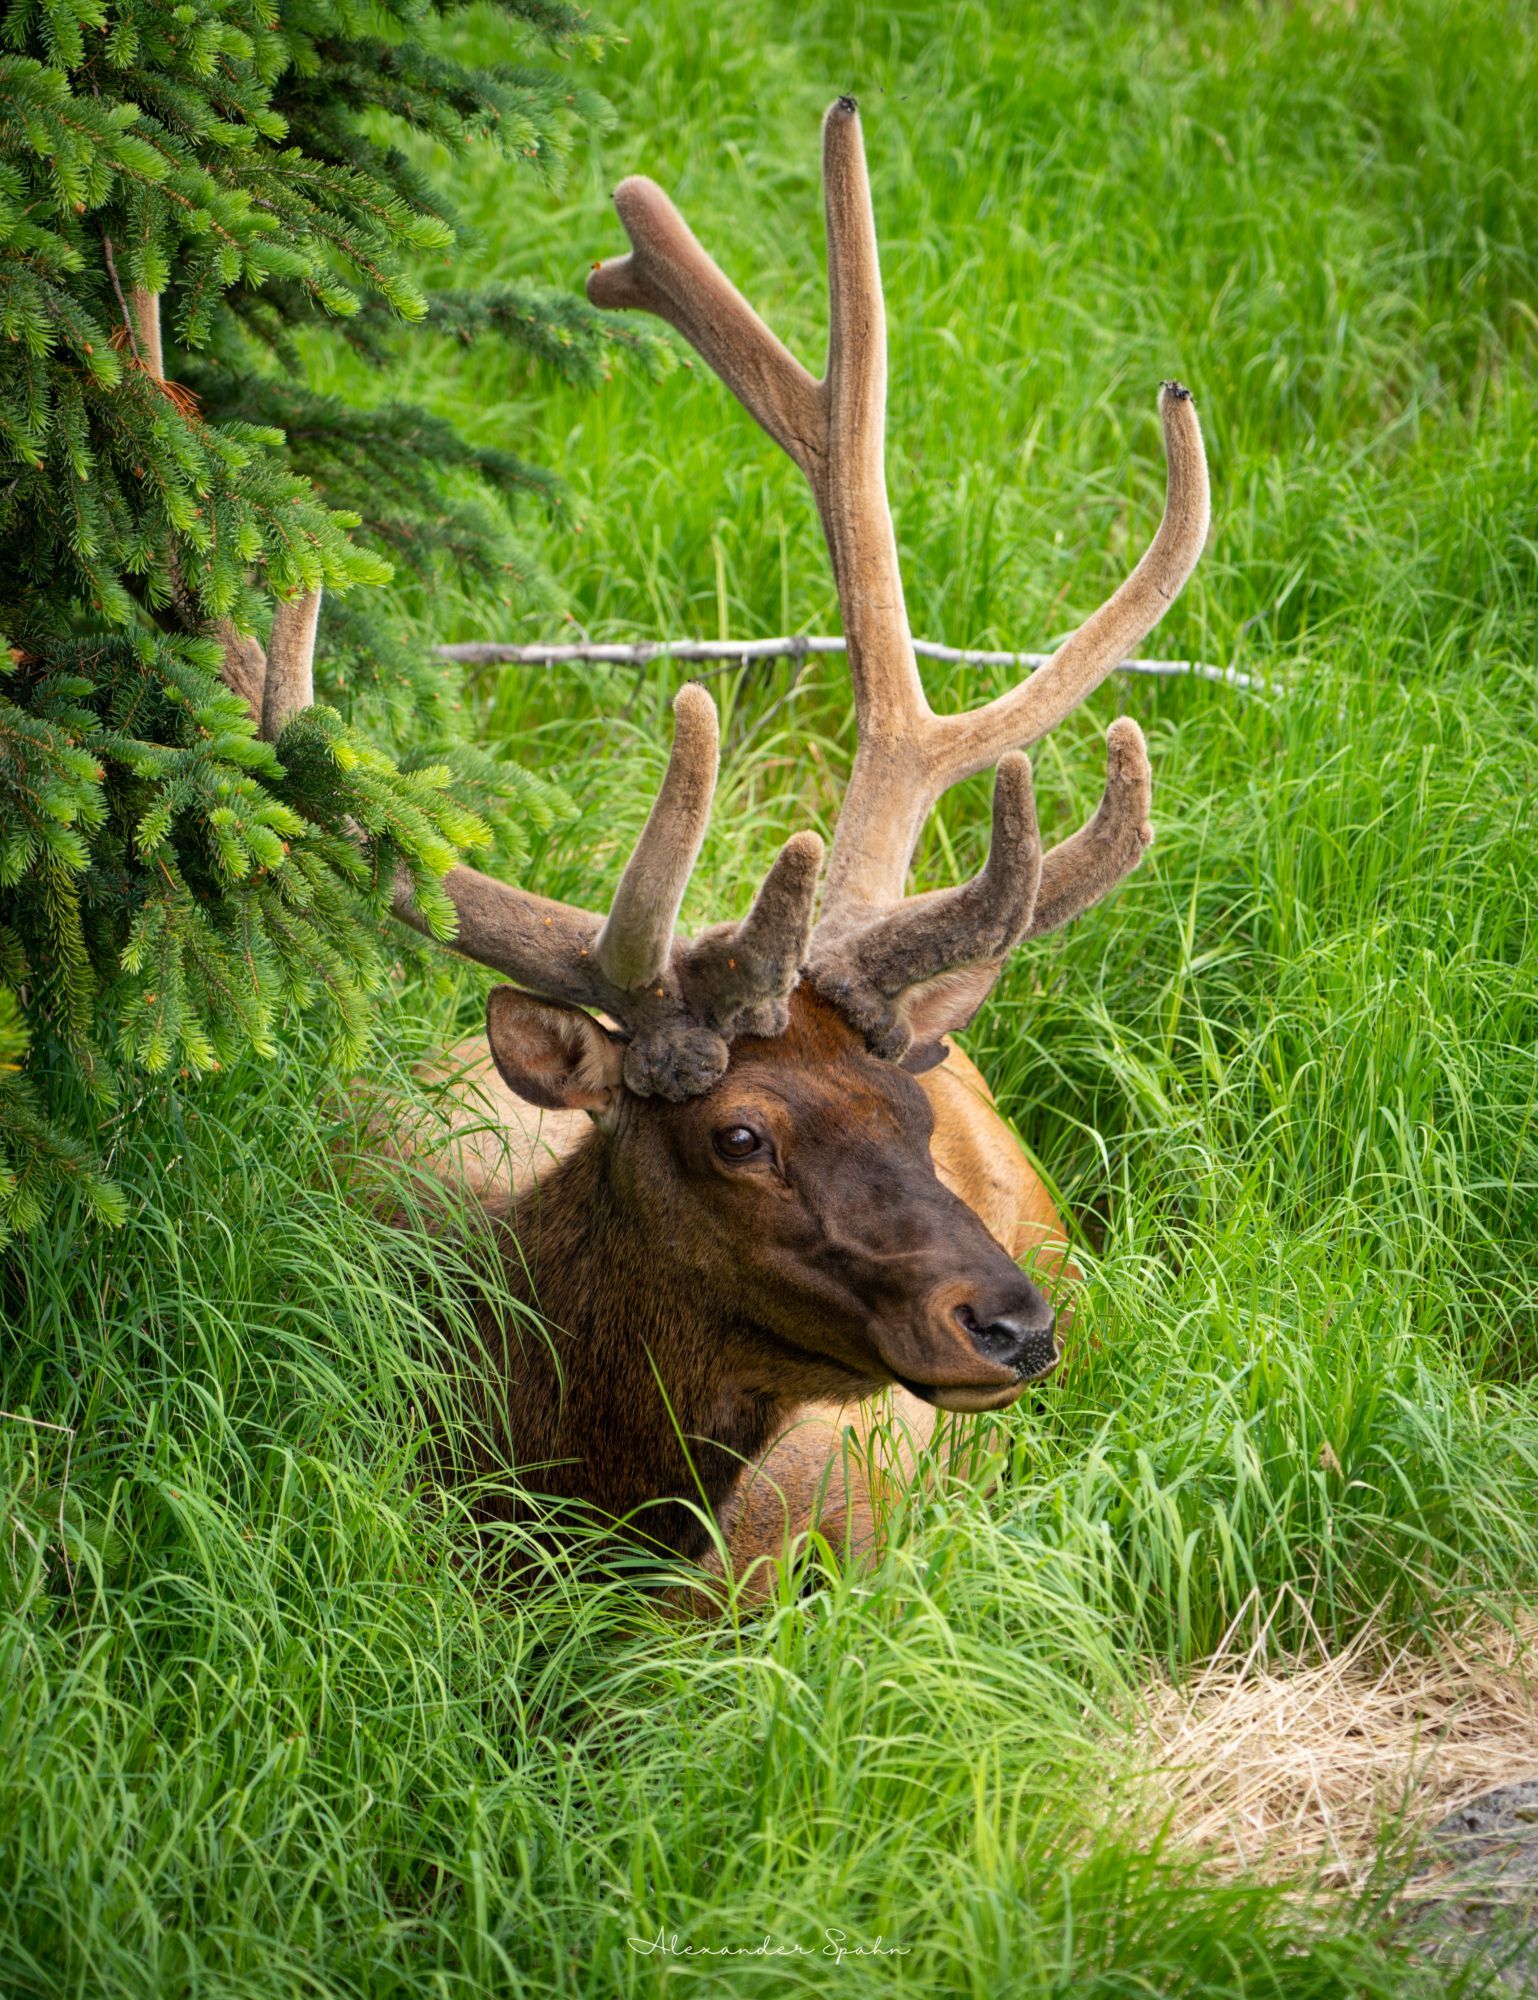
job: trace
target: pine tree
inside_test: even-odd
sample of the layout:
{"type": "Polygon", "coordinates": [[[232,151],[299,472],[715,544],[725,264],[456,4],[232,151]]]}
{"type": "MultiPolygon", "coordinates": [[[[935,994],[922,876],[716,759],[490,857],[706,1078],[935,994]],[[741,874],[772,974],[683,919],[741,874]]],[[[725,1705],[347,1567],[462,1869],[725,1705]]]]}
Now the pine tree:
{"type": "MultiPolygon", "coordinates": [[[[479,141],[539,175],[605,114],[602,100],[557,65],[472,66],[445,53],[448,0],[9,0],[0,27],[0,1053],[0,1235],[28,1224],[71,1185],[107,1220],[117,1207],[92,1139],[133,1074],[194,1073],[270,1047],[285,1009],[321,1009],[338,1059],[356,1059],[387,958],[379,919],[398,866],[447,935],[454,917],[437,883],[462,851],[498,848],[515,868],[527,834],[562,810],[554,789],[460,740],[453,683],[392,625],[376,585],[393,573],[536,590],[540,579],[513,539],[508,501],[562,502],[558,483],[507,451],[472,444],[431,413],[396,404],[361,415],[306,384],[304,358],[316,339],[346,341],[384,365],[403,338],[503,339],[573,381],[597,380],[618,344],[653,362],[660,350],[575,300],[510,285],[424,291],[414,264],[457,243],[452,207],[413,157],[412,133],[457,152],[479,141]],[[273,745],[259,741],[238,675],[242,633],[267,632],[276,602],[325,587],[320,696],[273,745]],[[389,691],[348,717],[357,689],[389,691]]],[[[505,33],[564,59],[596,52],[583,16],[563,0],[500,0],[505,33]]]]}

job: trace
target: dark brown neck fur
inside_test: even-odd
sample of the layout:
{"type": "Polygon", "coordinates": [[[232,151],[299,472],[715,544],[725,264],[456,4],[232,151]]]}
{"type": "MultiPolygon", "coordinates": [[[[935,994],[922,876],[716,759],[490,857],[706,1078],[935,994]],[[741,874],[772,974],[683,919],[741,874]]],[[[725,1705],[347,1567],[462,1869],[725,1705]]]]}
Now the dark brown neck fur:
{"type": "Polygon", "coordinates": [[[501,1381],[488,1447],[488,1468],[513,1470],[525,1491],[573,1503],[664,1548],[693,1557],[709,1546],[711,1515],[727,1529],[744,1473],[808,1403],[847,1403],[895,1380],[948,1396],[1012,1394],[1019,1375],[984,1347],[1025,1341],[1021,1317],[1050,1322],[1050,1307],[969,1207],[938,1180],[929,1147],[933,1118],[921,1086],[875,1056],[829,1003],[798,987],[782,1035],[737,1038],[728,1070],[709,1091],[675,1102],[618,1088],[608,1038],[585,1016],[531,1014],[549,1003],[503,1002],[499,1067],[536,1102],[596,1101],[602,1124],[517,1200],[517,1214],[501,1221],[506,1272],[517,1295],[536,1311],[503,1328],[489,1303],[481,1310],[501,1381]]]}
{"type": "Polygon", "coordinates": [[[698,1558],[710,1542],[702,1510],[726,1519],[740,1476],[808,1397],[825,1390],[847,1395],[848,1379],[840,1369],[792,1351],[678,1274],[673,1258],[660,1254],[667,1224],[655,1214],[643,1225],[621,1200],[611,1182],[612,1148],[597,1131],[526,1193],[503,1222],[509,1287],[536,1309],[544,1326],[484,1324],[492,1352],[505,1356],[506,1407],[491,1414],[494,1441],[529,1493],[582,1503],[607,1522],[630,1517],[630,1533],[646,1544],[698,1558]]]}

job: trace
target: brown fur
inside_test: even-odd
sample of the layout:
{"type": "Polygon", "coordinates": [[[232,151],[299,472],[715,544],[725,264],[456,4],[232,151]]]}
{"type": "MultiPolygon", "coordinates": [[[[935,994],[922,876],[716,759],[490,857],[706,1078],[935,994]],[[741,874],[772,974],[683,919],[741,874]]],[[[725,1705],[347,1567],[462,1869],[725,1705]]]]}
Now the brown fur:
{"type": "MultiPolygon", "coordinates": [[[[625,1181],[585,1112],[536,1110],[507,1087],[478,1037],[449,1053],[435,1071],[445,1082],[449,1143],[435,1148],[434,1172],[464,1181],[509,1228],[508,1255],[529,1265],[520,1286],[565,1333],[555,1340],[565,1377],[534,1333],[507,1352],[508,1402],[498,1415],[496,1452],[525,1467],[564,1465],[526,1474],[529,1486],[621,1516],[639,1504],[638,1529],[697,1555],[706,1545],[695,1473],[723,1526],[739,1572],[815,1525],[856,1552],[874,1543],[883,1494],[907,1483],[935,1425],[935,1409],[899,1387],[883,1391],[881,1373],[770,1343],[742,1308],[743,1263],[728,1249],[712,1271],[681,1273],[655,1246],[685,1244],[700,1220],[685,1197],[670,1218],[661,1203],[627,1215],[625,1181]],[[659,1374],[690,1448],[680,1445],[657,1383],[659,1374]]],[[[1012,1259],[1028,1258],[1049,1287],[1064,1277],[1064,1231],[1053,1205],[974,1067],[960,1050],[916,1080],[868,1057],[840,1018],[809,995],[797,995],[792,1033],[775,1043],[744,1044],[738,1061],[763,1079],[798,1077],[799,1115],[836,1128],[873,1120],[894,1138],[893,1120],[933,1114],[926,1152],[941,1186],[967,1207],[954,1221],[961,1233],[981,1222],[1012,1259]]],[[[419,1157],[429,1134],[396,1123],[389,1142],[401,1158],[419,1157]]],[[[631,1158],[630,1172],[659,1171],[656,1130],[631,1158]]],[[[657,1128],[689,1109],[632,1106],[657,1128]]],[[[802,1337],[826,1346],[827,1330],[811,1326],[802,1337]]]]}

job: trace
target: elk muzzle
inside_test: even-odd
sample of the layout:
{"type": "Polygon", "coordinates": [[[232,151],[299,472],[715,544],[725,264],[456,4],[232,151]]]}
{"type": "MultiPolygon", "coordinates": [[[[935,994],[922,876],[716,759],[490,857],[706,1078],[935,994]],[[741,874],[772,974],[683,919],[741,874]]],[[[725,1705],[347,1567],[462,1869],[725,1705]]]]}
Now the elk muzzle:
{"type": "Polygon", "coordinates": [[[894,1343],[887,1360],[902,1387],[936,1407],[962,1412],[1002,1409],[1015,1401],[1027,1384],[1049,1375],[1060,1359],[1054,1310],[1042,1291],[1012,1265],[1001,1250],[996,1253],[1005,1271],[982,1282],[954,1279],[936,1288],[927,1300],[916,1346],[894,1343]]]}

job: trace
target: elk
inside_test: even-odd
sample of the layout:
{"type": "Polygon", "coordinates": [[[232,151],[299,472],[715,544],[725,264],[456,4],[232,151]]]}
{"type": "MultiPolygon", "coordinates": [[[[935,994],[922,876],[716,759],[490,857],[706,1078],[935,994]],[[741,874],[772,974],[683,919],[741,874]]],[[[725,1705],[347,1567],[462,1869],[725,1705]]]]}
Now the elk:
{"type": "MultiPolygon", "coordinates": [[[[1052,1300],[1016,1256],[1065,1239],[1051,1201],[975,1072],[947,1038],[970,1022],[1012,950],[1085,912],[1137,866],[1150,842],[1150,761],[1133,720],[1111,722],[1104,796],[1081,831],[1043,853],[1024,747],[1061,722],[1150,630],[1190,575],[1207,535],[1209,485],[1192,398],[1173,381],[1160,388],[1168,493],[1159,530],[1128,580],[1026,680],[970,714],[934,713],[915,667],[884,472],[886,350],[883,298],[859,114],[846,96],[825,114],[823,144],[830,327],[825,376],[809,375],[731,285],[654,182],[628,178],[613,196],[631,250],[592,269],[586,289],[595,305],[657,314],[680,333],[807,478],[829,549],[847,642],[858,745],[823,877],[823,842],[808,830],[790,835],[745,916],[682,939],[676,921],[710,814],[718,757],[715,704],[698,684],[680,691],[668,769],[606,913],[588,912],[460,866],[444,882],[459,917],[454,949],[512,981],[489,993],[486,1048],[456,1051],[463,1127],[487,1104],[515,1149],[512,1171],[468,1138],[460,1159],[502,1234],[511,1284],[551,1329],[548,1343],[487,1324],[507,1385],[494,1416],[494,1451],[538,1488],[694,1559],[707,1550],[713,1514],[740,1558],[780,1543],[787,1517],[764,1497],[784,1492],[793,1529],[805,1525],[847,1412],[890,1390],[914,1416],[1004,1408],[1059,1359],[1052,1300]],[[995,771],[989,855],[971,881],[908,897],[906,878],[926,816],[947,787],[995,771]]],[[[314,602],[281,607],[268,657],[246,639],[231,664],[269,737],[311,697],[314,602]]],[[[394,914],[424,929],[405,884],[394,914]]],[[[845,1493],[851,1523],[870,1499],[845,1493]]]]}

